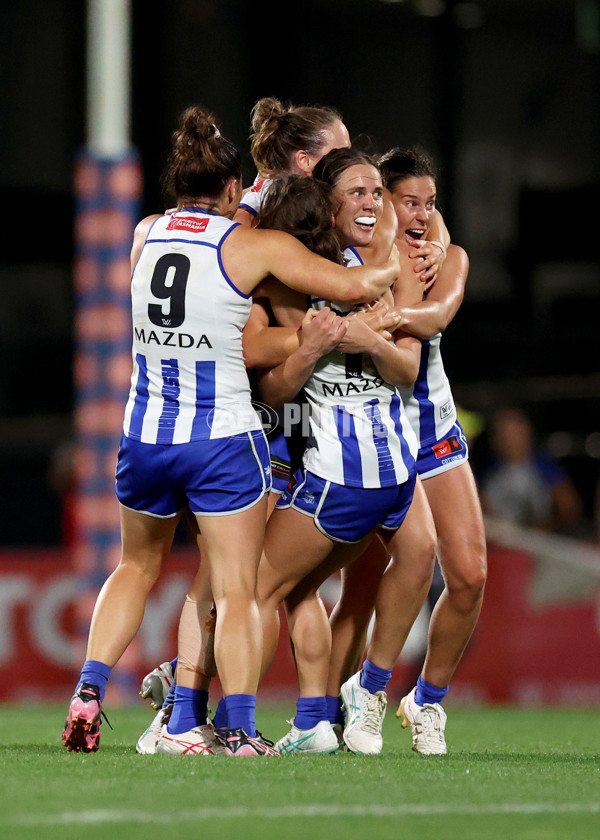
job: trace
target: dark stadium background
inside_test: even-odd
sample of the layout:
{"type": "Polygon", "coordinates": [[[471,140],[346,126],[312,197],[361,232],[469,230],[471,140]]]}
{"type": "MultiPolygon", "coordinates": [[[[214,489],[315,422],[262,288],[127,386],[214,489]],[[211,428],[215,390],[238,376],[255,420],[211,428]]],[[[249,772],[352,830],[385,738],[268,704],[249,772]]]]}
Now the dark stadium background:
{"type": "MultiPolygon", "coordinates": [[[[261,96],[274,95],[297,104],[334,104],[342,113],[354,141],[381,152],[393,145],[418,143],[432,151],[441,166],[440,203],[455,241],[466,248],[472,260],[466,300],[444,339],[444,357],[458,403],[484,417],[491,407],[517,400],[528,409],[541,436],[561,456],[583,496],[592,533],[592,498],[600,475],[600,275],[597,207],[600,188],[600,0],[403,0],[300,0],[282,3],[241,0],[133,0],[131,141],[141,157],[145,179],[141,215],[163,209],[158,181],[178,112],[193,101],[208,105],[220,116],[224,129],[245,153],[246,182],[254,176],[247,145],[250,106],[261,96]]],[[[73,385],[72,380],[74,160],[86,143],[86,3],[75,0],[21,0],[0,8],[1,81],[0,200],[4,213],[0,274],[0,352],[3,364],[0,379],[0,544],[8,547],[61,544],[61,498],[55,473],[72,435],[73,385]]]]}

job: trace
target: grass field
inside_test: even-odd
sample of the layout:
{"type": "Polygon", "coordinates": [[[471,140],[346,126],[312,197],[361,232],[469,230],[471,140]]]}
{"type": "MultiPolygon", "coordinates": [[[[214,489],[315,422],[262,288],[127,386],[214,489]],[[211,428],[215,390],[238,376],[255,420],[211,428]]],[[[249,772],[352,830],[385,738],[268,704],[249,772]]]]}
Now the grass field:
{"type": "MultiPolygon", "coordinates": [[[[406,840],[591,840],[600,837],[600,710],[449,709],[447,736],[450,753],[444,757],[423,757],[410,751],[410,737],[389,708],[384,727],[384,752],[379,756],[333,755],[234,760],[223,757],[138,756],[133,745],[152,717],[152,710],[141,705],[109,711],[113,732],[103,723],[101,751],[92,755],[66,753],[59,741],[66,708],[0,705],[1,815],[0,836],[16,840],[39,837],[90,840],[97,838],[197,838],[201,840],[272,840],[323,840],[366,838],[406,840]]],[[[270,738],[279,738],[286,730],[285,717],[293,713],[293,703],[259,709],[258,727],[270,738]]]]}

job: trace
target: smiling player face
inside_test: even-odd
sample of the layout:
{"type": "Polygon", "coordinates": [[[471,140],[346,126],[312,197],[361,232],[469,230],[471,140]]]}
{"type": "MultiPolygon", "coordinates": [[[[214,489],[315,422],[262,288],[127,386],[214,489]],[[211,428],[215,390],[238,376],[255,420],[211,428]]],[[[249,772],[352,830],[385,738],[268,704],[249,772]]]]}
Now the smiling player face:
{"type": "Polygon", "coordinates": [[[420,239],[424,238],[433,221],[436,207],[436,190],[435,183],[431,177],[408,177],[395,185],[391,193],[392,201],[398,221],[398,237],[406,239],[409,243],[415,239],[420,239]]]}
{"type": "Polygon", "coordinates": [[[351,246],[366,246],[371,242],[376,224],[383,212],[383,188],[380,174],[376,168],[367,164],[356,164],[344,171],[337,182],[333,193],[334,205],[338,208],[335,214],[335,225],[342,249],[351,246]]]}

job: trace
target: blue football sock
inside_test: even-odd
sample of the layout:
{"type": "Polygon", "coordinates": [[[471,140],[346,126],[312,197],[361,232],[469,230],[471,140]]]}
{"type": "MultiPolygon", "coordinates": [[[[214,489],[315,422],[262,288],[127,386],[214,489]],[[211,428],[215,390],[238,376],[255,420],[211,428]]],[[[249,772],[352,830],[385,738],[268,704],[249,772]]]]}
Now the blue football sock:
{"type": "Polygon", "coordinates": [[[326,695],[327,719],[333,724],[337,723],[343,726],[345,725],[345,715],[342,702],[340,697],[336,696],[326,695]]]}
{"type": "Polygon", "coordinates": [[[415,701],[418,705],[441,703],[449,689],[449,684],[444,688],[437,687],[429,683],[420,676],[419,675],[414,697],[415,701]]]}
{"type": "Polygon", "coordinates": [[[246,694],[231,694],[224,698],[227,717],[227,728],[232,729],[242,728],[246,734],[251,737],[256,737],[257,732],[255,721],[256,695],[246,694]]]}
{"type": "Polygon", "coordinates": [[[166,697],[163,703],[163,708],[174,703],[175,696],[175,692],[177,687],[177,683],[173,680],[170,687],[166,697]]]}
{"type": "Polygon", "coordinates": [[[167,727],[169,734],[180,734],[188,731],[196,726],[205,725],[207,717],[208,691],[189,688],[177,685],[175,692],[173,708],[167,727]]]}
{"type": "Polygon", "coordinates": [[[100,694],[100,699],[103,701],[107,684],[112,668],[101,662],[93,660],[86,660],[81,671],[80,678],[76,688],[77,693],[82,684],[86,683],[92,685],[97,686],[100,694]]]}
{"type": "Polygon", "coordinates": [[[392,671],[381,668],[372,663],[369,659],[366,659],[362,667],[360,679],[360,685],[372,694],[374,694],[379,691],[385,691],[388,683],[392,675],[392,671]]]}
{"type": "Polygon", "coordinates": [[[307,730],[313,728],[322,720],[328,720],[326,697],[300,697],[297,702],[296,707],[297,709],[294,721],[294,725],[299,729],[307,730]]]}
{"type": "Polygon", "coordinates": [[[224,728],[228,728],[227,710],[226,709],[225,699],[222,697],[219,701],[216,710],[215,714],[213,718],[213,723],[216,729],[224,728]]]}
{"type": "Polygon", "coordinates": [[[175,677],[176,670],[178,661],[178,657],[177,657],[170,662],[172,669],[174,677],[175,677]]]}

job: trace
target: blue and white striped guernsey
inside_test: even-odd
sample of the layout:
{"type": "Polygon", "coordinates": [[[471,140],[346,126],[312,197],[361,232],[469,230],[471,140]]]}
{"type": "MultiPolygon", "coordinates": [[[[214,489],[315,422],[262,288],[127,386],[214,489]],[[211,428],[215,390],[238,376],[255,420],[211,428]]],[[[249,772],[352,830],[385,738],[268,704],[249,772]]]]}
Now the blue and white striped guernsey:
{"type": "Polygon", "coordinates": [[[418,377],[412,388],[399,390],[406,409],[406,414],[419,442],[419,448],[430,445],[442,439],[457,421],[457,415],[450,384],[443,365],[440,346],[442,335],[438,333],[430,339],[422,341],[421,359],[418,377]]]}
{"type": "Polygon", "coordinates": [[[177,444],[196,440],[222,438],[263,428],[251,402],[250,388],[242,351],[242,331],[250,314],[252,299],[236,288],[224,270],[221,257],[222,244],[237,224],[219,215],[190,209],[156,219],[148,234],[132,276],[133,368],[129,398],[125,411],[124,435],[144,443],[177,444]]]}
{"type": "MultiPolygon", "coordinates": [[[[310,436],[304,456],[304,465],[307,470],[327,480],[348,486],[370,488],[388,487],[404,483],[414,471],[417,443],[405,413],[401,398],[394,387],[382,379],[368,354],[344,354],[335,350],[320,359],[304,388],[310,409],[310,436]]],[[[327,305],[342,314],[349,310],[349,306],[313,298],[312,307],[319,309],[327,305]]],[[[358,265],[362,262],[354,250],[350,248],[344,252],[347,266],[358,265]]]]}
{"type": "Polygon", "coordinates": [[[256,217],[264,201],[266,195],[270,186],[273,182],[273,179],[261,178],[257,176],[253,184],[250,188],[243,196],[238,207],[247,211],[256,217]]]}

